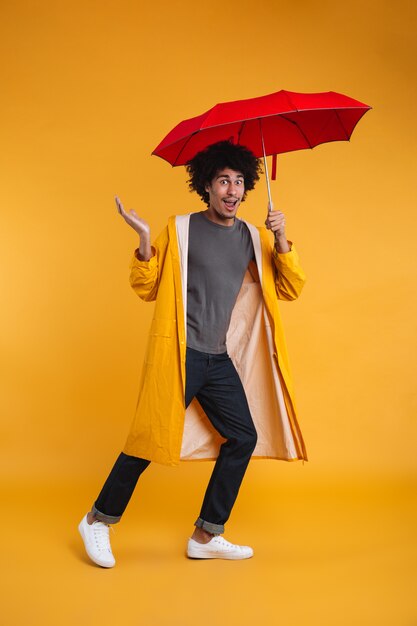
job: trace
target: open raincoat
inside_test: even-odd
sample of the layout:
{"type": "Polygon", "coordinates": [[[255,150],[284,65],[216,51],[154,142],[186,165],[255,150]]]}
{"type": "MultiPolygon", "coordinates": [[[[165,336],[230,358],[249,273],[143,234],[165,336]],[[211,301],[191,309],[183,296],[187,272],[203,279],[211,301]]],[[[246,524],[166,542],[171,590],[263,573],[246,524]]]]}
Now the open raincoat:
{"type": "MultiPolygon", "coordinates": [[[[132,287],[139,297],[146,301],[156,301],[141,377],[136,413],[123,449],[124,453],[168,465],[176,465],[182,460],[216,459],[223,439],[212,426],[196,399],[185,409],[185,377],[187,298],[188,237],[190,214],[170,217],[168,224],[153,244],[154,256],[148,261],[140,261],[135,254],[132,260],[130,280],[132,287]]],[[[301,292],[305,279],[293,244],[289,252],[280,255],[273,247],[270,233],[264,228],[258,228],[246,222],[252,237],[256,260],[250,263],[234,307],[227,336],[227,350],[240,376],[258,435],[258,441],[253,454],[254,458],[272,458],[290,461],[308,459],[297,419],[293,389],[279,309],[277,300],[295,300],[301,292]]]]}

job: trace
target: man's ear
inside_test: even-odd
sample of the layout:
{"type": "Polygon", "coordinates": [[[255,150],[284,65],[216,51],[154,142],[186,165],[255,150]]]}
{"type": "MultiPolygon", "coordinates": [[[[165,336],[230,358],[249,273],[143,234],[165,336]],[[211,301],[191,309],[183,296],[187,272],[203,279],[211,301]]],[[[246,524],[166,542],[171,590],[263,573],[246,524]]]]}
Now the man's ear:
{"type": "Polygon", "coordinates": [[[205,186],[205,191],[208,192],[209,192],[210,188],[210,184],[208,182],[205,186]]]}

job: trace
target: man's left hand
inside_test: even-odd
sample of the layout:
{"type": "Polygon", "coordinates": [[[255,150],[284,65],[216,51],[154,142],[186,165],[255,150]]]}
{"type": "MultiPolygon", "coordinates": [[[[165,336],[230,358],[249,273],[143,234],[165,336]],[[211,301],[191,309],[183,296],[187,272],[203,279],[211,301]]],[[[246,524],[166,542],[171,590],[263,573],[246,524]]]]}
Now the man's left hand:
{"type": "Polygon", "coordinates": [[[273,210],[269,212],[266,221],[265,219],[265,224],[266,228],[272,230],[276,238],[281,236],[285,236],[285,215],[280,211],[273,210]]]}
{"type": "Polygon", "coordinates": [[[274,234],[275,240],[275,247],[279,253],[284,253],[289,251],[290,247],[287,241],[285,231],[285,215],[280,211],[269,211],[265,224],[266,228],[271,230],[274,234]]]}

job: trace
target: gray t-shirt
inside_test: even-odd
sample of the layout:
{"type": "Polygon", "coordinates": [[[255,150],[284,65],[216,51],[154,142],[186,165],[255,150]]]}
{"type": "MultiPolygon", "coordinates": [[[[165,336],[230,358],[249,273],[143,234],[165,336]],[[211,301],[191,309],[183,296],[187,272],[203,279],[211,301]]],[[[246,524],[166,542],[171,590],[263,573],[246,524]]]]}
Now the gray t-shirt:
{"type": "Polygon", "coordinates": [[[187,346],[199,351],[215,354],[226,352],[226,337],[233,308],[249,263],[254,256],[252,240],[249,230],[244,222],[236,218],[232,227],[215,224],[205,216],[203,212],[190,215],[188,263],[187,304],[187,346]]]}

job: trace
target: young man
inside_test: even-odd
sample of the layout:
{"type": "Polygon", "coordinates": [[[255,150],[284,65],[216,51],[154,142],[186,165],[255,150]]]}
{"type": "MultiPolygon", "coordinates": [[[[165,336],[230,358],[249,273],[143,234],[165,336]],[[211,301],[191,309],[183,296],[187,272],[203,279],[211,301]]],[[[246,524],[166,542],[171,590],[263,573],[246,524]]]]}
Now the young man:
{"type": "Polygon", "coordinates": [[[127,441],[90,512],[80,521],[79,528],[89,557],[104,568],[115,565],[109,539],[109,525],[119,521],[130,499],[140,475],[152,461],[175,466],[182,459],[216,459],[195,529],[187,544],[187,557],[243,559],[253,556],[252,548],[229,543],[222,536],[251,456],[289,460],[306,459],[305,447],[297,421],[287,356],[276,299],[293,300],[299,296],[305,280],[294,246],[286,239],[284,214],[278,211],[269,212],[265,225],[274,235],[274,243],[265,228],[257,228],[235,217],[240,205],[259,178],[260,163],[248,149],[228,142],[220,142],[199,153],[188,163],[189,185],[205,202],[207,209],[198,213],[173,217],[151,247],[150,226],[133,211],[127,212],[116,198],[119,214],[139,235],[140,241],[131,264],[131,286],[144,301],[156,301],[142,375],[136,413],[127,441]]]}

